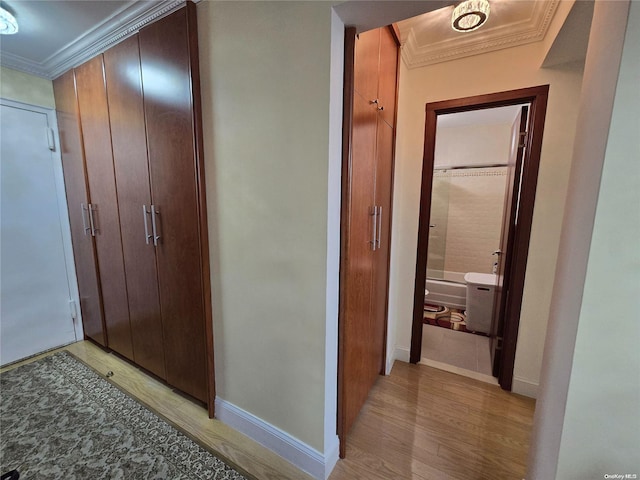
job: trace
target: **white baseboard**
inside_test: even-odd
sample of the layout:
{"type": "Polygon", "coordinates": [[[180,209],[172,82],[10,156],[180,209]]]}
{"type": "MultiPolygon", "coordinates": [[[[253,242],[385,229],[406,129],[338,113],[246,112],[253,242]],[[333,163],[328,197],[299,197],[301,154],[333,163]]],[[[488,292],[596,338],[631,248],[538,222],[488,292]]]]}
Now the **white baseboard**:
{"type": "Polygon", "coordinates": [[[326,449],[326,453],[324,459],[324,480],[327,480],[334,468],[339,459],[339,449],[340,445],[338,436],[331,438],[331,444],[326,449]]]}
{"type": "Polygon", "coordinates": [[[399,360],[409,364],[410,355],[410,351],[408,348],[396,346],[391,356],[387,358],[385,374],[388,375],[390,374],[393,367],[394,361],[399,360]]]}
{"type": "Polygon", "coordinates": [[[396,346],[394,353],[394,360],[399,360],[406,363],[409,363],[410,359],[410,350],[409,348],[401,347],[396,346]]]}
{"type": "Polygon", "coordinates": [[[538,384],[514,375],[512,385],[512,392],[532,398],[537,398],[538,384]]]}
{"type": "Polygon", "coordinates": [[[326,480],[338,460],[339,446],[338,437],[331,439],[331,443],[328,447],[326,456],[303,442],[252,414],[220,398],[216,398],[215,403],[216,418],[222,422],[240,432],[279,455],[297,467],[319,480],[326,480]]]}

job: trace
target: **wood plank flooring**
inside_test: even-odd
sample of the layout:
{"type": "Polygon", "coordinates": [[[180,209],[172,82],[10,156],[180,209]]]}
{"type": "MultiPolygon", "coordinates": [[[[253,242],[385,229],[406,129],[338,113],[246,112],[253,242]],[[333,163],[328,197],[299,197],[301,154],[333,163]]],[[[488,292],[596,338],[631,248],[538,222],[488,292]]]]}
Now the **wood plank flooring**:
{"type": "MultiPolygon", "coordinates": [[[[422,365],[411,365],[397,361],[390,376],[379,378],[370,395],[348,438],[347,457],[339,461],[328,480],[395,480],[404,479],[427,480],[455,479],[466,480],[521,480],[524,476],[534,408],[534,400],[505,392],[498,387],[422,365]]],[[[229,463],[261,480],[311,480],[310,476],[302,472],[277,455],[216,420],[209,420],[206,410],[117,356],[106,352],[92,343],[86,341],[63,347],[103,375],[113,370],[112,382],[171,423],[186,432],[195,440],[216,452],[229,463]]],[[[0,370],[5,371],[38,358],[34,358],[0,370]]]]}
{"type": "Polygon", "coordinates": [[[422,365],[412,365],[396,361],[390,376],[380,378],[374,387],[347,440],[346,458],[338,463],[329,480],[374,480],[405,479],[428,480],[452,479],[469,480],[520,480],[524,477],[535,402],[531,399],[503,391],[499,387],[422,365]]]}

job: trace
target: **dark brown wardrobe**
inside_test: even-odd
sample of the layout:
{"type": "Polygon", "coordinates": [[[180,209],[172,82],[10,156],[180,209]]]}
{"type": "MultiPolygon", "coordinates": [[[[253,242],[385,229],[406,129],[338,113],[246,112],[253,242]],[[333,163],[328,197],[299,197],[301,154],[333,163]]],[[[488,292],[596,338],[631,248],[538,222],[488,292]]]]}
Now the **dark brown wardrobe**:
{"type": "Polygon", "coordinates": [[[354,35],[354,29],[347,29],[345,40],[345,79],[344,106],[341,265],[338,382],[338,434],[340,438],[341,456],[344,456],[347,435],[378,376],[384,373],[387,315],[393,164],[395,129],[398,56],[398,42],[391,26],[354,35]]]}
{"type": "Polygon", "coordinates": [[[196,21],[195,6],[189,1],[185,7],[143,28],[139,32],[55,80],[54,85],[62,147],[62,156],[85,335],[120,354],[184,392],[206,403],[212,416],[214,396],[213,355],[205,191],[203,166],[196,21]]]}

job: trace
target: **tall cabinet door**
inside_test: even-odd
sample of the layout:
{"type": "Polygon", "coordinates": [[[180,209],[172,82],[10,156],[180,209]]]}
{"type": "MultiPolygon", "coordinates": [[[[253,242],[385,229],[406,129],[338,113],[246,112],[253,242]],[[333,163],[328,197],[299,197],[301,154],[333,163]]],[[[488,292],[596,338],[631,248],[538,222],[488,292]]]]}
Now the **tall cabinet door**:
{"type": "Polygon", "coordinates": [[[101,302],[96,265],[97,265],[93,239],[89,225],[87,206],[90,202],[88,196],[81,134],[78,116],[74,72],[70,70],[53,81],[53,85],[56,102],[57,117],[66,194],[67,198],[75,263],[79,292],[84,334],[100,344],[106,346],[101,302]]]}
{"type": "Polygon", "coordinates": [[[396,92],[397,88],[398,47],[396,41],[389,27],[380,29],[380,40],[378,82],[378,97],[380,113],[384,121],[391,127],[395,127],[396,92]]]}
{"type": "Polygon", "coordinates": [[[358,34],[356,38],[354,70],[354,86],[355,92],[359,93],[365,99],[372,102],[378,99],[378,71],[380,40],[380,29],[376,29],[358,34]]]}
{"type": "Polygon", "coordinates": [[[152,237],[151,198],[143,101],[138,36],[136,35],[113,47],[103,54],[109,107],[113,154],[122,239],[123,256],[127,283],[132,343],[136,363],[162,378],[166,378],[162,328],[154,242],[152,237]]]}
{"type": "Polygon", "coordinates": [[[375,178],[375,202],[378,207],[377,247],[374,253],[373,296],[372,303],[372,329],[374,336],[371,368],[378,374],[384,374],[386,345],[385,345],[387,321],[389,264],[390,244],[390,235],[392,199],[393,147],[394,129],[383,120],[383,116],[379,112],[377,122],[377,140],[375,178]]]}
{"type": "Polygon", "coordinates": [[[109,112],[106,95],[102,56],[99,55],[76,69],[77,96],[84,144],[85,160],[92,207],[89,211],[90,221],[93,226],[98,260],[98,269],[104,307],[104,314],[108,346],[129,359],[133,359],[127,295],[127,289],[122,252],[122,247],[112,153],[109,120],[109,112]]]}
{"type": "Polygon", "coordinates": [[[375,172],[376,110],[369,100],[355,92],[353,103],[352,143],[350,156],[351,172],[349,180],[350,199],[348,221],[347,270],[345,290],[344,325],[342,329],[343,352],[343,406],[341,410],[344,433],[348,432],[366,399],[378,373],[372,370],[372,344],[374,340],[374,332],[371,327],[372,317],[372,289],[374,250],[377,224],[373,209],[374,203],[374,192],[372,185],[375,172]]]}
{"type": "Polygon", "coordinates": [[[375,203],[378,207],[378,242],[375,254],[374,282],[373,329],[376,335],[374,344],[374,368],[378,367],[378,373],[384,374],[384,361],[388,303],[388,289],[391,225],[394,136],[398,53],[397,44],[389,28],[380,28],[380,33],[378,105],[378,114],[376,138],[375,203]]]}
{"type": "Polygon", "coordinates": [[[199,223],[197,168],[194,116],[191,86],[191,55],[188,34],[195,34],[195,26],[187,23],[187,9],[183,9],[147,27],[140,32],[140,53],[144,91],[144,106],[147,128],[151,187],[154,210],[153,216],[158,238],[156,249],[166,366],[166,378],[169,383],[203,401],[207,402],[204,308],[199,223]]]}
{"type": "Polygon", "coordinates": [[[384,373],[385,347],[388,288],[390,231],[397,66],[397,43],[388,27],[361,33],[356,39],[353,30],[348,30],[345,39],[345,116],[351,115],[344,124],[347,129],[343,136],[348,149],[343,150],[343,186],[341,270],[341,306],[339,328],[339,361],[338,434],[340,438],[340,456],[344,457],[346,450],[346,437],[379,375],[384,373]],[[352,54],[354,63],[352,68],[348,62],[352,54]]]}

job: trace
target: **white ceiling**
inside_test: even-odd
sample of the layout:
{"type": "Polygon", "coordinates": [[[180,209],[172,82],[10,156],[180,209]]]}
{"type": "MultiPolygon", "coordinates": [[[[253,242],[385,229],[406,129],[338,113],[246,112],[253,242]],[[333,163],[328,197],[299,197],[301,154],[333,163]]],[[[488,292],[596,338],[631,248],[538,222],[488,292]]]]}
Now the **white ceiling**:
{"type": "Polygon", "coordinates": [[[2,0],[3,7],[13,13],[19,23],[19,32],[14,35],[3,35],[0,39],[0,63],[5,66],[43,77],[51,79],[90,58],[131,33],[150,21],[171,12],[185,1],[160,1],[146,0],[142,1],[62,0],[2,0]]]}
{"type": "MultiPolygon", "coordinates": [[[[77,0],[2,0],[2,5],[16,15],[20,28],[17,34],[0,38],[0,63],[4,66],[51,79],[80,64],[154,20],[171,12],[184,4],[185,0],[131,0],[125,1],[77,0]]],[[[476,32],[456,33],[450,28],[450,16],[455,2],[450,0],[394,1],[366,1],[356,0],[336,5],[335,10],[346,25],[356,25],[360,31],[378,27],[392,19],[399,19],[418,14],[422,15],[398,22],[403,44],[402,53],[405,63],[411,68],[539,40],[544,37],[559,0],[490,0],[492,12],[486,25],[476,32]]],[[[553,64],[583,58],[586,50],[592,8],[584,8],[585,1],[577,1],[565,26],[552,46],[553,64]]]]}
{"type": "Polygon", "coordinates": [[[542,40],[546,34],[560,0],[490,0],[490,16],[485,25],[473,32],[456,32],[451,27],[451,19],[454,6],[450,6],[402,21],[397,23],[401,34],[403,60],[410,69],[464,57],[542,40]]]}

